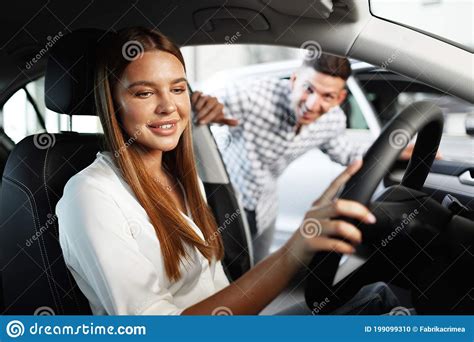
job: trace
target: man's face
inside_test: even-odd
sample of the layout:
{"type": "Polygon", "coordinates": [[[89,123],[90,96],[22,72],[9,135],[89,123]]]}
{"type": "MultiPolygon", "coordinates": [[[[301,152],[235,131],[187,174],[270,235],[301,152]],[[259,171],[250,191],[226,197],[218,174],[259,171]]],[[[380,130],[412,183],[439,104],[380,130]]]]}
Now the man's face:
{"type": "Polygon", "coordinates": [[[293,74],[291,79],[292,89],[291,97],[292,107],[296,114],[298,123],[303,125],[312,123],[322,115],[329,111],[332,107],[340,105],[346,97],[347,93],[345,89],[345,82],[342,78],[332,76],[318,72],[309,67],[302,67],[293,74]]]}

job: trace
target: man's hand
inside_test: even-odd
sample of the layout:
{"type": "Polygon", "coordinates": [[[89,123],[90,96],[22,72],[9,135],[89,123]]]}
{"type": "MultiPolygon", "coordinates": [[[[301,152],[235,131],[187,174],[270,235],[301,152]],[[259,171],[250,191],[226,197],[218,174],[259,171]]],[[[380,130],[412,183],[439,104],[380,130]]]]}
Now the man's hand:
{"type": "Polygon", "coordinates": [[[197,118],[197,123],[200,124],[216,123],[221,124],[232,126],[237,126],[239,122],[237,119],[224,117],[224,105],[218,101],[216,97],[205,95],[202,92],[196,91],[192,93],[191,102],[197,118]]]}
{"type": "MultiPolygon", "coordinates": [[[[401,154],[399,158],[401,160],[409,160],[411,157],[412,156],[415,144],[409,144],[401,154]]],[[[438,149],[435,159],[439,160],[443,159],[442,155],[438,149]]]]}

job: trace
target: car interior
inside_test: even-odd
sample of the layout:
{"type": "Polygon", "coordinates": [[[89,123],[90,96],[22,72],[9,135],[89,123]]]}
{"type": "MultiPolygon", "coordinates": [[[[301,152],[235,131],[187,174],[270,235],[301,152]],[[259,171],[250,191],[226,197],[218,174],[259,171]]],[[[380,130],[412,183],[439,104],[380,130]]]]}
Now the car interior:
{"type": "MultiPolygon", "coordinates": [[[[44,99],[47,108],[59,114],[66,114],[70,123],[79,116],[95,116],[93,93],[93,74],[97,44],[111,31],[137,25],[157,28],[182,46],[216,44],[237,31],[243,32],[237,44],[268,44],[299,47],[306,41],[317,40],[325,52],[353,58],[376,65],[382,65],[396,48],[402,52],[388,65],[392,72],[415,78],[419,82],[474,103],[474,73],[465,70],[472,67],[472,51],[433,36],[373,15],[368,1],[345,0],[319,1],[250,0],[160,1],[121,2],[80,0],[70,3],[53,0],[34,2],[11,2],[2,4],[0,42],[0,109],[16,91],[33,80],[45,76],[44,99]],[[60,39],[28,69],[23,66],[58,32],[62,32],[60,39]]],[[[408,107],[386,123],[381,134],[366,154],[363,170],[345,188],[341,196],[371,206],[381,219],[376,231],[358,224],[367,242],[358,251],[357,256],[341,262],[341,256],[334,253],[317,253],[309,267],[300,273],[265,314],[270,314],[293,305],[309,307],[327,297],[333,298],[327,312],[366,283],[384,279],[401,291],[406,298],[404,304],[422,314],[465,314],[474,312],[474,284],[467,274],[474,264],[474,163],[433,159],[443,133],[443,113],[427,100],[408,107]],[[409,132],[410,138],[417,137],[414,155],[408,163],[395,162],[401,150],[389,145],[391,133],[401,129],[409,132]],[[395,243],[384,249],[376,245],[407,215],[416,209],[420,213],[395,243]],[[373,195],[380,182],[386,183],[384,193],[373,195]],[[336,300],[334,293],[342,294],[336,300]]],[[[28,136],[16,144],[5,133],[0,123],[0,170],[2,174],[0,193],[0,306],[2,314],[32,315],[40,307],[50,307],[56,315],[91,315],[88,302],[65,265],[58,239],[58,227],[54,212],[68,179],[92,163],[97,152],[103,149],[102,133],[46,132],[28,136]]],[[[225,248],[224,268],[230,281],[237,279],[254,265],[249,229],[243,208],[237,197],[210,129],[206,126],[195,126],[192,131],[199,174],[204,183],[208,202],[219,226],[224,223],[229,213],[238,211],[242,214],[221,232],[225,248]]],[[[379,104],[385,108],[394,104],[379,104]]]]}

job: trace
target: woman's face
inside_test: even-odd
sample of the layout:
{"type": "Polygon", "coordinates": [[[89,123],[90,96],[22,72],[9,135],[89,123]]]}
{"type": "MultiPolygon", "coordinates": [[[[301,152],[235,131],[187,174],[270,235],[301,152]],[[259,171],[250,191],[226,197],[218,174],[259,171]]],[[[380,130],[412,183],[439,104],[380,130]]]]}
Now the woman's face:
{"type": "Polygon", "coordinates": [[[122,128],[126,131],[130,138],[126,143],[130,144],[136,141],[150,151],[158,150],[164,152],[172,150],[177,146],[181,135],[188,124],[191,107],[187,88],[186,77],[183,65],[174,55],[161,51],[156,50],[146,52],[139,58],[131,62],[124,71],[122,76],[113,89],[115,103],[119,106],[118,110],[122,128]]]}

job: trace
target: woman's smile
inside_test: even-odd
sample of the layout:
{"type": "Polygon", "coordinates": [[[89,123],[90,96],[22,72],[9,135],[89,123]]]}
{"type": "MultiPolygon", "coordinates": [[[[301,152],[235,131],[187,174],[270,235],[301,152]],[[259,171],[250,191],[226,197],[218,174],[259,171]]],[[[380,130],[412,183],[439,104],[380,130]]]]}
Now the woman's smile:
{"type": "Polygon", "coordinates": [[[177,130],[177,125],[179,120],[164,120],[162,121],[158,121],[147,124],[147,127],[154,133],[161,136],[166,136],[173,135],[177,130]]]}

